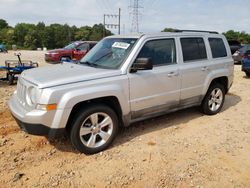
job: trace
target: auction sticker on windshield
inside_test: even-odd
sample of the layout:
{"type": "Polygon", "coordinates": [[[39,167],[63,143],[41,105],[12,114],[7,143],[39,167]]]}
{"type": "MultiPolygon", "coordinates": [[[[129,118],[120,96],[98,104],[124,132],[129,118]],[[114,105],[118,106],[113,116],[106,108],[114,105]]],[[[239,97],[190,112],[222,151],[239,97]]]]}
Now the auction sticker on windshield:
{"type": "Polygon", "coordinates": [[[130,44],[123,42],[116,42],[111,46],[114,48],[118,48],[127,49],[130,45],[130,44]]]}

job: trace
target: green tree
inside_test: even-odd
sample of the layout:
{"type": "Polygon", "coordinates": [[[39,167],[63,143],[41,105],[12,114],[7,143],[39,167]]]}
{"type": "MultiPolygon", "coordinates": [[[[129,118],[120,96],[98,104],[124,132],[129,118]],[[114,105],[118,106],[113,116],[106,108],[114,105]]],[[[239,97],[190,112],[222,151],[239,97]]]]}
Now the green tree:
{"type": "MultiPolygon", "coordinates": [[[[98,41],[102,39],[103,37],[103,24],[96,24],[92,27],[92,31],[90,37],[89,35],[89,40],[96,40],[98,41]]],[[[109,36],[112,35],[111,31],[110,31],[106,29],[105,30],[105,36],[109,36]]]]}
{"type": "Polygon", "coordinates": [[[228,31],[224,33],[222,33],[226,36],[227,40],[236,40],[242,43],[243,44],[250,44],[250,34],[247,33],[243,31],[242,32],[231,30],[228,31]]]}
{"type": "Polygon", "coordinates": [[[179,29],[170,28],[166,28],[161,31],[162,32],[175,32],[179,29]]]}
{"type": "MultiPolygon", "coordinates": [[[[35,49],[39,47],[46,47],[49,49],[60,48],[75,40],[98,40],[102,39],[103,35],[103,24],[96,24],[92,27],[88,26],[84,26],[79,28],[75,26],[70,26],[67,24],[62,25],[57,23],[46,26],[42,21],[37,24],[19,23],[13,28],[9,27],[6,21],[0,19],[0,27],[2,28],[0,31],[0,42],[10,46],[10,45],[15,44],[21,48],[31,49],[35,49]]],[[[109,30],[105,30],[107,36],[113,34],[109,30]]]]}
{"type": "Polygon", "coordinates": [[[16,25],[14,29],[14,33],[16,44],[21,47],[25,47],[23,46],[27,47],[25,48],[29,47],[29,44],[27,44],[27,38],[28,38],[30,37],[26,37],[27,34],[30,35],[32,35],[32,32],[29,30],[35,30],[36,26],[34,24],[20,23],[16,25]],[[26,38],[25,40],[25,36],[26,38]]]}
{"type": "Polygon", "coordinates": [[[8,49],[10,49],[12,44],[16,43],[15,42],[14,33],[14,29],[12,28],[6,28],[1,30],[0,31],[0,43],[2,43],[6,45],[8,49]]]}
{"type": "Polygon", "coordinates": [[[1,30],[8,27],[8,22],[7,24],[6,20],[2,19],[0,19],[0,30],[1,30]]]}

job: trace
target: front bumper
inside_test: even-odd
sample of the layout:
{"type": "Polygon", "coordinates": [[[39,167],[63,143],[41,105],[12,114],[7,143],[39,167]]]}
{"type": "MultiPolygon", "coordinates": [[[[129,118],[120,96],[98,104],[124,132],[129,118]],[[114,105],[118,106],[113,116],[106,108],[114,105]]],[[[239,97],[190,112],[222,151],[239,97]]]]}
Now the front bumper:
{"type": "Polygon", "coordinates": [[[54,127],[52,123],[56,121],[54,119],[56,112],[57,111],[48,111],[50,112],[39,110],[35,110],[27,111],[19,102],[15,93],[11,98],[8,103],[8,105],[13,116],[20,128],[26,132],[30,134],[47,136],[51,138],[52,138],[56,137],[60,135],[64,132],[64,128],[60,128],[56,122],[54,127]]]}
{"type": "Polygon", "coordinates": [[[12,114],[18,125],[21,129],[27,133],[34,135],[47,136],[50,138],[57,138],[65,134],[65,129],[62,128],[58,129],[52,129],[44,125],[40,124],[31,124],[23,122],[22,121],[18,119],[12,114]]]}
{"type": "Polygon", "coordinates": [[[59,57],[60,56],[56,57],[58,56],[52,56],[45,54],[45,58],[44,58],[46,62],[51,63],[59,63],[60,62],[59,57]]]}

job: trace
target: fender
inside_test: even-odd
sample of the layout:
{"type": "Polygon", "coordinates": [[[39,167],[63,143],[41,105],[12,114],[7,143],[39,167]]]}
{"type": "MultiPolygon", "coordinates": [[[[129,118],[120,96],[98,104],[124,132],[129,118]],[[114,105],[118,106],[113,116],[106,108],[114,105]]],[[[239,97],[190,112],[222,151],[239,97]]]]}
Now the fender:
{"type": "Polygon", "coordinates": [[[120,104],[122,112],[122,116],[124,114],[129,114],[130,110],[129,102],[129,96],[128,89],[126,89],[125,85],[119,84],[121,85],[115,84],[102,85],[97,84],[99,85],[93,85],[90,87],[84,87],[80,89],[74,90],[69,91],[62,96],[61,99],[58,104],[58,109],[56,112],[54,120],[52,124],[52,127],[56,127],[60,126],[60,128],[64,128],[65,127],[70,114],[74,106],[80,102],[91,100],[98,98],[113,96],[117,98],[120,104]]]}
{"type": "MultiPolygon", "coordinates": [[[[230,75],[230,71],[229,73],[228,69],[224,68],[222,69],[215,70],[209,73],[205,81],[202,93],[203,96],[205,96],[209,87],[210,87],[210,85],[214,79],[221,77],[229,77],[230,75]]],[[[227,88],[229,87],[228,85],[227,88]]]]}

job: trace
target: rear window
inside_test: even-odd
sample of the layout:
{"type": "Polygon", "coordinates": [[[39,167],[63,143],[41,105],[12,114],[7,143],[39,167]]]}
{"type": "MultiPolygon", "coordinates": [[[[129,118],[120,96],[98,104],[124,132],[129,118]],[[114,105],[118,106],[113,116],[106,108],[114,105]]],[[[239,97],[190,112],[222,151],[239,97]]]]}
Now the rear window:
{"type": "Polygon", "coordinates": [[[207,59],[207,55],[205,45],[203,38],[181,38],[181,43],[182,47],[183,57],[184,62],[198,60],[207,59]]]}
{"type": "Polygon", "coordinates": [[[227,55],[226,49],[223,41],[221,38],[210,38],[208,39],[209,41],[212,53],[212,57],[215,58],[226,57],[227,55]]]}

